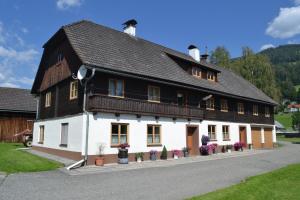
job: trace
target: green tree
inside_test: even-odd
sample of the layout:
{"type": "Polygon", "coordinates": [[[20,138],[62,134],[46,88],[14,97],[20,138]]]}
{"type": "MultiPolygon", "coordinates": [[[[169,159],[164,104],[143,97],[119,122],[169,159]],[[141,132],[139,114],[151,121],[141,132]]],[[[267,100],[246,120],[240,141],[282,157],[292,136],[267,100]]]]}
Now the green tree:
{"type": "Polygon", "coordinates": [[[292,118],[292,122],[293,126],[295,129],[300,130],[300,112],[295,112],[294,114],[293,112],[292,118]]]}
{"type": "Polygon", "coordinates": [[[215,50],[211,52],[211,62],[219,66],[221,66],[225,68],[230,68],[231,58],[229,51],[223,46],[218,46],[215,50]]]}
{"type": "Polygon", "coordinates": [[[242,52],[242,57],[239,58],[232,61],[232,69],[250,82],[260,89],[269,96],[273,98],[274,100],[279,101],[281,96],[280,90],[275,81],[275,74],[269,59],[266,55],[256,54],[248,47],[243,47],[242,52]]]}
{"type": "Polygon", "coordinates": [[[164,145],[161,155],[161,159],[167,159],[167,150],[165,146],[164,145]]]}

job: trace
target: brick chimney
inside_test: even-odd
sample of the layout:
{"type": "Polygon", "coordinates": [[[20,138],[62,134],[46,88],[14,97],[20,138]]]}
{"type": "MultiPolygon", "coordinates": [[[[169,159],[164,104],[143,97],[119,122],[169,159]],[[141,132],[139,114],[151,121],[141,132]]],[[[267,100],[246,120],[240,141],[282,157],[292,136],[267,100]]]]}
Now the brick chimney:
{"type": "Polygon", "coordinates": [[[190,45],[188,48],[188,52],[191,57],[198,62],[200,62],[200,50],[195,46],[194,45],[190,45]]]}
{"type": "Polygon", "coordinates": [[[135,36],[136,34],[136,29],[137,21],[134,19],[130,19],[132,20],[129,20],[122,24],[123,26],[124,24],[124,33],[126,33],[132,36],[135,36]]]}

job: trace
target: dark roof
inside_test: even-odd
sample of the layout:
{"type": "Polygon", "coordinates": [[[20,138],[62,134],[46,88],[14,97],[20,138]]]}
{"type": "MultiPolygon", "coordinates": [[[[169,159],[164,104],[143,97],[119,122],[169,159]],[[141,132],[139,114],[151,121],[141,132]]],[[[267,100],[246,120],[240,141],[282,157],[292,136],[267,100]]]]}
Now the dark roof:
{"type": "Polygon", "coordinates": [[[195,65],[199,65],[191,56],[151,42],[140,38],[131,36],[127,34],[89,21],[85,20],[61,27],[65,32],[67,37],[75,51],[83,63],[91,66],[119,72],[128,73],[144,76],[156,79],[164,80],[199,88],[203,88],[207,90],[254,100],[272,104],[277,103],[253,85],[241,77],[229,70],[202,61],[200,65],[207,67],[220,72],[218,76],[218,83],[212,83],[207,80],[195,78],[189,74],[172,59],[170,55],[187,61],[195,65]]]}
{"type": "Polygon", "coordinates": [[[0,111],[19,112],[31,113],[35,113],[36,111],[36,101],[32,94],[31,95],[30,90],[26,89],[12,88],[0,87],[0,111]]]}

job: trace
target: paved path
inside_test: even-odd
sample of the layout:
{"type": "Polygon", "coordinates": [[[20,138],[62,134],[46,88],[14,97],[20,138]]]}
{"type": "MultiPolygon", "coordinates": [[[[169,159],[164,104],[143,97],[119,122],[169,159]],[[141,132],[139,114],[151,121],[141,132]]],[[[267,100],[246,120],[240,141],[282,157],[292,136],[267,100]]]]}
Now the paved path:
{"type": "Polygon", "coordinates": [[[49,172],[20,174],[8,175],[0,187],[0,199],[11,200],[43,199],[44,200],[57,199],[61,200],[70,199],[182,199],[196,195],[205,193],[234,184],[238,183],[247,177],[266,172],[286,165],[292,163],[300,163],[300,145],[285,143],[285,146],[272,151],[247,156],[213,160],[202,162],[194,162],[166,167],[144,168],[135,170],[117,171],[109,173],[90,174],[75,176],[71,176],[64,173],[59,170],[49,172]]]}

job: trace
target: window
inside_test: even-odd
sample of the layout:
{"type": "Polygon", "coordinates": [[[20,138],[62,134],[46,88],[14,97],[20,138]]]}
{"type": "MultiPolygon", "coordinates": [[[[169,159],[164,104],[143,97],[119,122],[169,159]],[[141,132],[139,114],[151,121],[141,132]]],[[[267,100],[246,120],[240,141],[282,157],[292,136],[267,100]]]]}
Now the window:
{"type": "Polygon", "coordinates": [[[269,107],[265,107],[265,117],[270,117],[270,111],[269,107]]]}
{"type": "Polygon", "coordinates": [[[45,103],[45,107],[50,107],[51,105],[51,92],[47,92],[46,94],[45,103]]]}
{"type": "Polygon", "coordinates": [[[258,105],[253,105],[253,115],[258,116],[258,105]]]}
{"type": "Polygon", "coordinates": [[[161,136],[160,125],[148,125],[147,128],[147,145],[160,145],[161,143],[161,136]]]}
{"type": "Polygon", "coordinates": [[[61,126],[61,142],[60,146],[62,146],[67,147],[68,141],[68,123],[62,123],[61,126]]]}
{"type": "Polygon", "coordinates": [[[209,71],[207,71],[207,80],[215,81],[215,76],[213,72],[209,71]]]}
{"type": "Polygon", "coordinates": [[[215,133],[216,129],[216,126],[214,125],[208,125],[208,135],[211,141],[212,140],[216,140],[216,131],[215,133]]]}
{"type": "Polygon", "coordinates": [[[206,109],[209,110],[214,110],[214,105],[215,107],[214,102],[214,98],[209,98],[211,99],[206,100],[206,109]]]}
{"type": "Polygon", "coordinates": [[[78,81],[72,81],[70,84],[70,100],[75,99],[78,97],[78,81]]]}
{"type": "Polygon", "coordinates": [[[221,99],[221,111],[224,112],[228,112],[228,101],[225,99],[221,99]]]}
{"type": "Polygon", "coordinates": [[[244,104],[242,103],[238,103],[238,114],[244,114],[244,104]]]}
{"type": "Polygon", "coordinates": [[[113,146],[117,146],[121,144],[128,143],[128,124],[114,124],[114,122],[111,126],[111,136],[112,134],[111,141],[111,145],[113,146]]]}
{"type": "Polygon", "coordinates": [[[201,78],[201,69],[197,67],[192,67],[192,75],[198,78],[201,78]]]}
{"type": "Polygon", "coordinates": [[[39,138],[38,143],[43,144],[44,142],[44,125],[41,125],[39,128],[39,138]]]}
{"type": "Polygon", "coordinates": [[[63,59],[63,54],[61,53],[59,53],[57,57],[57,63],[61,62],[63,59]]]}
{"type": "Polygon", "coordinates": [[[222,126],[223,140],[230,140],[229,133],[229,126],[225,125],[223,126],[222,126]]]}
{"type": "Polygon", "coordinates": [[[109,95],[112,96],[120,97],[124,97],[124,82],[123,80],[111,79],[109,81],[109,95]]]}
{"type": "Polygon", "coordinates": [[[148,86],[148,100],[151,101],[160,102],[160,88],[155,86],[148,86]]]}

